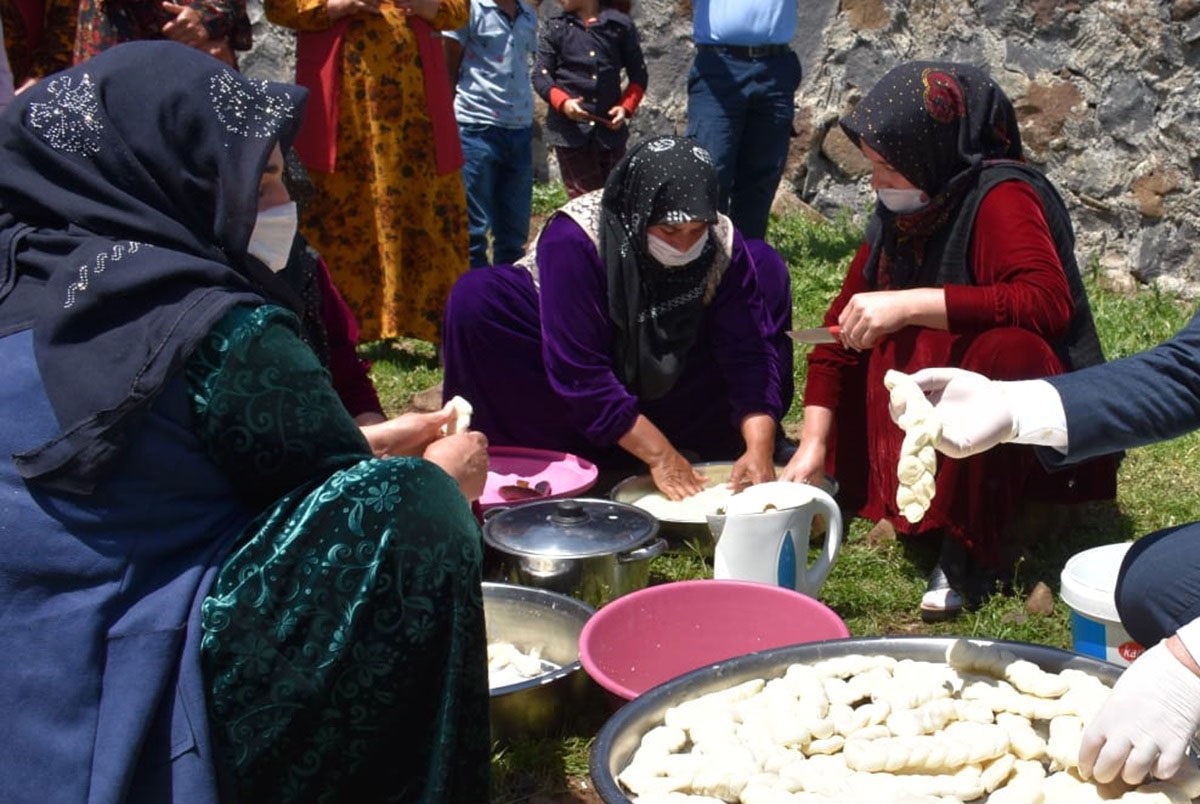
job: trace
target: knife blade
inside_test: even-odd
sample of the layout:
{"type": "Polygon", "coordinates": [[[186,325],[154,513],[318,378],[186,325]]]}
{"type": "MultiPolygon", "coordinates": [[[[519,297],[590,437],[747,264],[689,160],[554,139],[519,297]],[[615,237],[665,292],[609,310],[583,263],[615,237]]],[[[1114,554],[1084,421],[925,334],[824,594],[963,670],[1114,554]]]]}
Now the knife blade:
{"type": "Polygon", "coordinates": [[[840,326],[836,325],[825,327],[818,327],[789,331],[787,334],[795,340],[804,343],[834,343],[839,342],[840,326]]]}

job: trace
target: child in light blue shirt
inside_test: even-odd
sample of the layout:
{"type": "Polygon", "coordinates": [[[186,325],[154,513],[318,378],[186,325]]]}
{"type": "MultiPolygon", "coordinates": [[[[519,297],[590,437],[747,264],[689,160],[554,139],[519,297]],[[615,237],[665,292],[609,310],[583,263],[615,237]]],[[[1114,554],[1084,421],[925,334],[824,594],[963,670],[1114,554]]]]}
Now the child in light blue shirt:
{"type": "Polygon", "coordinates": [[[469,23],[461,29],[444,34],[449,72],[456,81],[454,106],[464,153],[463,178],[467,196],[471,267],[513,263],[524,255],[529,229],[533,175],[532,142],[533,96],[529,70],[537,39],[537,15],[524,0],[471,0],[469,23]],[[492,256],[488,254],[488,234],[492,239],[492,256]]]}

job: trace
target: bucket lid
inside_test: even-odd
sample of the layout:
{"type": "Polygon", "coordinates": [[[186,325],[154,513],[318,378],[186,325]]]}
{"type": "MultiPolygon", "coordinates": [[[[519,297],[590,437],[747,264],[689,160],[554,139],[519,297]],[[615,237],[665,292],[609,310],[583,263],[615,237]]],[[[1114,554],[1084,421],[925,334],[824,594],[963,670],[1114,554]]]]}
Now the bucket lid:
{"type": "Polygon", "coordinates": [[[601,499],[569,498],[527,502],[507,508],[492,509],[486,518],[483,527],[484,540],[493,547],[516,555],[562,558],[581,558],[619,553],[641,546],[656,535],[659,523],[651,514],[633,505],[601,499]]]}
{"type": "Polygon", "coordinates": [[[1120,567],[1131,542],[1124,542],[1105,545],[1080,552],[1068,560],[1061,574],[1061,597],[1072,609],[1091,618],[1119,622],[1114,597],[1116,583],[1120,567]]]}

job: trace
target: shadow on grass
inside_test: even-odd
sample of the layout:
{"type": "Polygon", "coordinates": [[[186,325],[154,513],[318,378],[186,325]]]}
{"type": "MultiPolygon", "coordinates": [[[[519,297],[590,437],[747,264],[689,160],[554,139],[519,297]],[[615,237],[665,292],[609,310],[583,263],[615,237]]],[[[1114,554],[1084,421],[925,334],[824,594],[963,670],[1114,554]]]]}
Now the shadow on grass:
{"type": "Polygon", "coordinates": [[[438,369],[439,363],[436,348],[428,342],[409,339],[389,339],[376,341],[360,345],[358,351],[361,357],[372,362],[385,362],[393,364],[398,373],[422,368],[429,369],[438,369]]]}
{"type": "Polygon", "coordinates": [[[578,780],[587,778],[587,764],[593,736],[603,724],[608,712],[596,713],[605,715],[594,723],[589,723],[590,734],[584,736],[579,729],[573,729],[571,734],[536,738],[527,738],[494,744],[491,765],[491,803],[496,804],[513,804],[534,799],[539,801],[556,800],[576,801],[587,800],[569,794],[578,789],[578,780]]]}

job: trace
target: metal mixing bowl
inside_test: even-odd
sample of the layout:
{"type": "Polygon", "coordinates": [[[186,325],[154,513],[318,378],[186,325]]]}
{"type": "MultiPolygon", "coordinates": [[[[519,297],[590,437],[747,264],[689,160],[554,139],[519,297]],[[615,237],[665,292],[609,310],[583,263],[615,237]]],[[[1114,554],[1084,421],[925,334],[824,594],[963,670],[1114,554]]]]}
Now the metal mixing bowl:
{"type": "MultiPolygon", "coordinates": [[[[601,729],[591,749],[589,771],[597,792],[606,804],[631,804],[615,778],[630,761],[644,734],[663,722],[666,710],[691,699],[753,679],[781,677],[793,663],[812,663],[826,658],[855,654],[886,654],[902,660],[944,661],[947,648],[956,639],[952,637],[875,637],[825,641],[766,650],[724,661],[665,682],[628,703],[614,714],[601,729]]],[[[1087,672],[1110,684],[1115,683],[1123,668],[1069,651],[1028,643],[987,640],[1051,672],[1058,672],[1069,667],[1087,672]]]]}
{"type": "Polygon", "coordinates": [[[500,583],[484,582],[483,587],[484,608],[488,641],[511,643],[525,652],[538,648],[543,659],[560,666],[557,670],[515,683],[492,689],[490,695],[491,734],[494,740],[510,741],[522,737],[541,737],[559,733],[579,714],[595,708],[594,699],[601,691],[581,669],[578,652],[579,633],[595,610],[578,599],[545,590],[500,583]]]}

